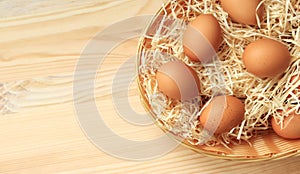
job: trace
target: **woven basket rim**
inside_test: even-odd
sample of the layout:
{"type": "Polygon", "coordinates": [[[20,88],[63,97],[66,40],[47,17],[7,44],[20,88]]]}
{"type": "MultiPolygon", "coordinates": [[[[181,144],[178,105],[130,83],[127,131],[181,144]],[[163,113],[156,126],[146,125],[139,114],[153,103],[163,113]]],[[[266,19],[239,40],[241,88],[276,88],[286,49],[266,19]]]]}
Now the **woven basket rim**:
{"type": "MultiPolygon", "coordinates": [[[[215,157],[221,159],[235,161],[252,162],[270,160],[276,160],[283,159],[289,157],[296,156],[300,156],[300,150],[294,150],[275,154],[269,155],[268,155],[246,156],[226,154],[220,154],[216,152],[201,149],[194,146],[185,141],[180,140],[180,138],[175,135],[171,134],[166,134],[169,135],[173,139],[182,145],[188,148],[189,149],[201,154],[206,155],[204,156],[215,157]]],[[[162,131],[166,133],[170,133],[166,128],[162,126],[156,121],[155,122],[156,117],[155,115],[150,108],[151,108],[146,98],[143,94],[143,90],[140,84],[140,80],[137,77],[138,89],[140,93],[140,98],[143,106],[148,113],[150,113],[151,118],[153,119],[155,123],[162,131]]]]}

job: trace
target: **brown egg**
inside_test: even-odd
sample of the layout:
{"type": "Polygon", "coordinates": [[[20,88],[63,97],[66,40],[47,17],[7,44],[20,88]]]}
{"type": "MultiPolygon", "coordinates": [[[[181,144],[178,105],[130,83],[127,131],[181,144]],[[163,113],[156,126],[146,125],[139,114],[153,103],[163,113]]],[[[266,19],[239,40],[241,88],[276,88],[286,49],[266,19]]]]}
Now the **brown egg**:
{"type": "Polygon", "coordinates": [[[273,129],[276,134],[284,138],[291,139],[296,139],[300,138],[300,114],[298,114],[294,112],[295,113],[290,114],[289,116],[284,118],[283,123],[281,128],[281,124],[277,124],[275,119],[273,116],[271,121],[272,127],[273,129]]]}
{"type": "Polygon", "coordinates": [[[222,37],[221,28],[217,20],[213,15],[209,14],[202,14],[192,21],[189,24],[186,31],[184,32],[183,39],[183,45],[185,54],[189,57],[190,60],[197,62],[207,63],[211,62],[214,56],[215,56],[222,41],[222,37]]]}
{"type": "Polygon", "coordinates": [[[261,78],[270,77],[274,77],[280,74],[281,74],[288,68],[291,61],[291,57],[287,47],[285,45],[278,41],[270,39],[260,39],[258,40],[253,42],[246,47],[243,54],[242,58],[247,71],[261,78]]]}
{"type": "Polygon", "coordinates": [[[158,83],[158,89],[170,98],[178,100],[188,100],[194,98],[199,95],[199,90],[200,84],[199,79],[195,71],[191,68],[181,61],[171,61],[161,66],[158,70],[156,74],[156,78],[158,83]]]}
{"type": "Polygon", "coordinates": [[[241,123],[244,118],[245,108],[245,106],[240,99],[237,98],[232,96],[217,96],[212,99],[204,109],[201,114],[200,117],[200,121],[201,125],[203,125],[205,129],[212,133],[218,134],[230,131],[230,130],[236,126],[241,123]]]}
{"type": "Polygon", "coordinates": [[[224,10],[225,11],[229,14],[230,18],[234,21],[243,24],[255,25],[257,24],[256,13],[261,21],[264,14],[264,5],[259,6],[258,10],[256,12],[256,9],[260,3],[262,1],[260,0],[221,0],[221,5],[224,10]]]}

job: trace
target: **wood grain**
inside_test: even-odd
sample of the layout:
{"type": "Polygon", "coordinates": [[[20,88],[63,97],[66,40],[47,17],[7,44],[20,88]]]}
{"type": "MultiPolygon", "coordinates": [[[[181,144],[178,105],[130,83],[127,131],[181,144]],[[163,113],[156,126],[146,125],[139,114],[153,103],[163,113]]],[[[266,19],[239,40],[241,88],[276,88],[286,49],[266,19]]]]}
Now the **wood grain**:
{"type": "MultiPolygon", "coordinates": [[[[74,69],[81,52],[92,37],[110,24],[129,17],[145,14],[154,14],[159,8],[163,2],[162,0],[120,0],[116,1],[102,0],[90,0],[86,1],[72,0],[35,1],[26,2],[19,0],[5,0],[0,2],[0,114],[0,173],[155,173],[203,173],[207,174],[220,173],[263,173],[267,174],[298,173],[300,157],[293,157],[283,160],[254,163],[246,163],[221,160],[203,156],[181,146],[166,155],[156,159],[139,162],[115,158],[103,152],[94,146],[83,133],[76,119],[72,93],[74,69]]],[[[154,125],[144,126],[136,126],[128,123],[121,119],[114,108],[112,98],[112,85],[113,79],[120,65],[136,52],[137,39],[132,39],[122,44],[109,55],[98,72],[95,82],[96,103],[107,125],[118,134],[129,139],[140,140],[148,140],[158,137],[162,134],[161,130],[154,125]]],[[[130,104],[138,112],[143,113],[144,111],[139,100],[136,84],[132,84],[128,93],[130,104]]],[[[130,66],[127,71],[132,71],[130,66]]]]}

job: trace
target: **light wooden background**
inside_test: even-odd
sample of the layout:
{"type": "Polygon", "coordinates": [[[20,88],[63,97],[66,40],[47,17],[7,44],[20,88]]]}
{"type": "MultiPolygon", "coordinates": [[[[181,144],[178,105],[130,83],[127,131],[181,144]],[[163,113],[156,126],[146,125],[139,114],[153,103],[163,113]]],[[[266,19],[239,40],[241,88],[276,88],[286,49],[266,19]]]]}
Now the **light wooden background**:
{"type": "MultiPolygon", "coordinates": [[[[81,52],[89,40],[98,32],[113,23],[132,16],[146,14],[154,14],[162,4],[163,0],[46,0],[0,0],[0,173],[121,173],[202,173],[206,174],[219,173],[252,173],[277,174],[300,173],[300,157],[293,157],[284,160],[249,163],[226,161],[203,156],[181,146],[161,158],[139,162],[118,159],[104,153],[91,144],[84,135],[77,122],[72,101],[72,89],[74,68],[81,52]]],[[[137,38],[122,44],[110,54],[99,71],[96,80],[96,87],[97,103],[107,124],[118,134],[129,139],[140,140],[149,140],[159,136],[163,133],[155,125],[147,126],[135,126],[123,121],[114,110],[111,95],[111,88],[112,80],[118,68],[128,57],[136,52],[137,38]]],[[[139,100],[136,84],[132,84],[129,93],[131,106],[138,112],[144,112],[139,100]]]]}

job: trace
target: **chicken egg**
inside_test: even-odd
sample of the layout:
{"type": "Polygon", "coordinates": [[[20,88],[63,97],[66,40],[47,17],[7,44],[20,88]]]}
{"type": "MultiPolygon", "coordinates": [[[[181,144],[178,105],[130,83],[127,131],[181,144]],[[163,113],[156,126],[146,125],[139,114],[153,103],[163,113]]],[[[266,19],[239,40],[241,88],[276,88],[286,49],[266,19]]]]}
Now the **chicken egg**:
{"type": "Polygon", "coordinates": [[[298,114],[295,112],[294,112],[285,117],[282,124],[279,124],[273,116],[271,121],[272,127],[275,133],[280,136],[287,139],[296,139],[300,138],[300,114],[298,114]]]}
{"type": "Polygon", "coordinates": [[[260,5],[261,1],[262,0],[221,0],[221,5],[224,11],[226,11],[229,15],[232,20],[239,23],[243,24],[256,25],[257,23],[256,14],[261,21],[264,14],[264,4],[260,5]]]}
{"type": "Polygon", "coordinates": [[[163,64],[158,70],[156,74],[156,77],[159,91],[160,91],[169,97],[176,100],[188,100],[197,97],[199,94],[200,82],[196,72],[190,67],[183,62],[181,61],[170,61],[170,62],[163,64]]]}
{"type": "Polygon", "coordinates": [[[247,71],[261,78],[272,77],[274,77],[280,74],[281,74],[288,68],[291,61],[291,57],[288,49],[285,45],[278,41],[271,39],[259,39],[249,44],[245,49],[242,58],[247,71]]]}
{"type": "Polygon", "coordinates": [[[213,57],[215,56],[222,41],[222,37],[221,28],[216,18],[211,14],[202,14],[188,24],[186,31],[184,32],[183,39],[183,44],[184,52],[188,58],[192,61],[204,63],[208,63],[212,61],[213,57]]]}
{"type": "Polygon", "coordinates": [[[245,109],[245,105],[243,104],[241,100],[233,96],[219,96],[212,98],[212,99],[203,110],[200,116],[200,122],[203,127],[207,130],[212,133],[218,134],[230,131],[230,130],[236,126],[241,123],[244,118],[245,109]]]}

